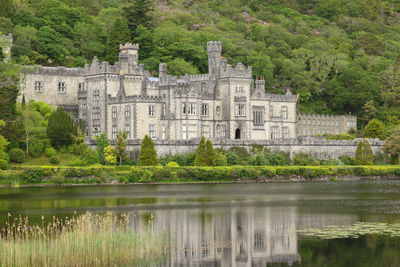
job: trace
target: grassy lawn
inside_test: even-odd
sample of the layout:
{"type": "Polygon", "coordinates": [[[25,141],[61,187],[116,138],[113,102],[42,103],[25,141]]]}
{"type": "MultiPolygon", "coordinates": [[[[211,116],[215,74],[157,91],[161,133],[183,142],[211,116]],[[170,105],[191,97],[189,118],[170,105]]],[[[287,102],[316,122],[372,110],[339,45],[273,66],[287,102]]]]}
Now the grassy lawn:
{"type": "Polygon", "coordinates": [[[60,161],[60,163],[56,165],[55,164],[51,164],[48,158],[43,154],[38,158],[36,158],[28,157],[24,163],[13,163],[10,165],[15,166],[73,166],[74,161],[80,158],[76,155],[71,153],[60,153],[58,154],[60,161]]]}

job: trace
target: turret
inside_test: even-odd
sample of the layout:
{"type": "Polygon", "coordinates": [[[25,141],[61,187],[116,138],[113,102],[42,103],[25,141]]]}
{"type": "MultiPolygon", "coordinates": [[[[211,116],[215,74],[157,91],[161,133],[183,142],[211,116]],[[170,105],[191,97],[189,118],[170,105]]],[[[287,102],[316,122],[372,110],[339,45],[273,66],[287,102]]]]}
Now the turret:
{"type": "Polygon", "coordinates": [[[222,46],[220,41],[211,41],[207,43],[208,60],[209,72],[209,76],[211,80],[217,79],[219,67],[220,66],[221,58],[222,46]]]}
{"type": "Polygon", "coordinates": [[[167,65],[164,63],[160,63],[159,66],[159,77],[161,78],[165,78],[167,74],[167,65]]]}
{"type": "Polygon", "coordinates": [[[256,80],[256,90],[260,90],[264,92],[265,92],[265,82],[264,77],[262,77],[258,80],[256,80]]]}

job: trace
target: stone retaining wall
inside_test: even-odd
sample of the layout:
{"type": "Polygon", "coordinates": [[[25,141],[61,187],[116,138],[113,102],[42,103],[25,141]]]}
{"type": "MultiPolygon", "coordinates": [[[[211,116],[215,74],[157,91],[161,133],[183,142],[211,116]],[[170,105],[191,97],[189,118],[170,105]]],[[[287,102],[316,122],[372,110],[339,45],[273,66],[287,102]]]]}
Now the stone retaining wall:
{"type": "MultiPolygon", "coordinates": [[[[212,140],[214,148],[221,148],[226,150],[232,147],[243,147],[250,151],[253,145],[261,145],[269,148],[274,151],[278,152],[281,151],[289,153],[292,158],[294,154],[302,152],[311,153],[319,159],[328,159],[337,158],[343,155],[354,157],[358,143],[363,139],[347,140],[327,140],[323,138],[308,138],[284,139],[278,139],[258,141],[244,140],[228,140],[224,139],[216,140],[212,140]]],[[[191,139],[193,140],[182,141],[174,140],[166,141],[156,140],[155,145],[158,155],[159,156],[190,153],[191,152],[195,152],[201,139],[191,139]]],[[[378,139],[367,139],[370,145],[374,154],[378,153],[385,142],[378,139]]],[[[127,150],[132,151],[140,151],[141,140],[129,140],[127,150]]],[[[86,138],[85,142],[95,149],[96,144],[96,140],[94,139],[86,138]]],[[[115,141],[110,141],[113,146],[115,141]]]]}

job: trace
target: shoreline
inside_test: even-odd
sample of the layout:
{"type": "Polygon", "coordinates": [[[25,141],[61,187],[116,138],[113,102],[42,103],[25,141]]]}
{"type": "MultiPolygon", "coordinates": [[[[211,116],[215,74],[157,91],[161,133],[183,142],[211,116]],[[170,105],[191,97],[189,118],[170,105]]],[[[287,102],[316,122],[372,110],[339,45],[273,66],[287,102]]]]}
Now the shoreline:
{"type": "Polygon", "coordinates": [[[306,178],[301,176],[285,176],[267,177],[263,179],[246,179],[222,180],[184,181],[186,180],[178,181],[164,181],[166,182],[159,181],[145,182],[125,183],[117,182],[115,179],[108,183],[67,183],[63,184],[47,183],[41,183],[23,184],[13,185],[11,184],[7,185],[1,184],[0,188],[18,188],[41,187],[73,187],[96,186],[117,186],[148,185],[176,185],[183,184],[181,185],[200,184],[239,184],[262,183],[283,183],[287,184],[292,183],[326,183],[351,182],[384,181],[393,181],[400,180],[400,176],[363,176],[348,175],[344,176],[335,177],[329,176],[323,176],[310,178],[306,178]]]}

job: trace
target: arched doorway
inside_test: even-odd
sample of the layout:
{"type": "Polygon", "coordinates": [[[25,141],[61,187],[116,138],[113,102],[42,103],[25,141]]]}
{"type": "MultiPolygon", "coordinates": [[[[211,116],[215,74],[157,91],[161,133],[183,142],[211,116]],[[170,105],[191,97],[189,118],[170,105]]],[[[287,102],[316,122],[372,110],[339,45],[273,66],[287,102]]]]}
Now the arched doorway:
{"type": "Polygon", "coordinates": [[[235,132],[235,139],[241,139],[241,131],[238,127],[235,132]]]}

